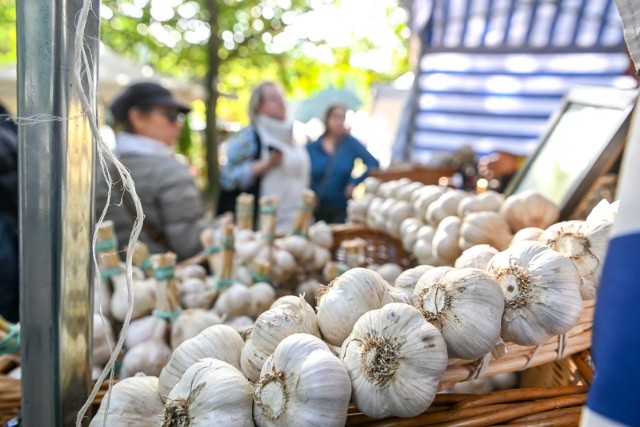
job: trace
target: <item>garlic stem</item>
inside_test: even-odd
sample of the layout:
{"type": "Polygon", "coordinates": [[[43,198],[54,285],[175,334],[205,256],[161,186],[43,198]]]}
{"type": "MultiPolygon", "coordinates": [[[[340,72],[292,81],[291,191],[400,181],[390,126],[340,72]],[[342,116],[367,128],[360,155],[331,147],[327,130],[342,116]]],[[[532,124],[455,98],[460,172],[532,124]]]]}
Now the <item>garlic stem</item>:
{"type": "Polygon", "coordinates": [[[236,200],[236,224],[238,229],[242,229],[253,230],[254,222],[254,210],[255,198],[253,194],[245,193],[241,193],[236,200]]]}
{"type": "Polygon", "coordinates": [[[254,400],[268,418],[272,420],[277,420],[282,414],[286,412],[287,406],[289,399],[289,394],[285,380],[285,376],[283,372],[278,372],[274,370],[261,378],[254,392],[254,400]]]}
{"type": "Polygon", "coordinates": [[[308,236],[309,229],[313,212],[313,207],[315,200],[315,193],[311,190],[306,189],[303,193],[301,203],[297,211],[292,230],[293,235],[308,236]]]}

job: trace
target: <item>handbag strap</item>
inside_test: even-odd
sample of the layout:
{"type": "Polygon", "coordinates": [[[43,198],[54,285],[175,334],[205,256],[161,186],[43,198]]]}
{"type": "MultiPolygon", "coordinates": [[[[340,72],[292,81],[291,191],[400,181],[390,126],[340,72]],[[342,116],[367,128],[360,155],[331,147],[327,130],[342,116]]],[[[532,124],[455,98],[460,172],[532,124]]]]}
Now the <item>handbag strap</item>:
{"type": "Polygon", "coordinates": [[[330,159],[329,163],[325,169],[325,171],[318,187],[318,190],[316,195],[318,200],[320,200],[322,195],[323,194],[327,184],[329,176],[333,173],[338,157],[339,151],[343,143],[339,143],[333,155],[330,159]]]}

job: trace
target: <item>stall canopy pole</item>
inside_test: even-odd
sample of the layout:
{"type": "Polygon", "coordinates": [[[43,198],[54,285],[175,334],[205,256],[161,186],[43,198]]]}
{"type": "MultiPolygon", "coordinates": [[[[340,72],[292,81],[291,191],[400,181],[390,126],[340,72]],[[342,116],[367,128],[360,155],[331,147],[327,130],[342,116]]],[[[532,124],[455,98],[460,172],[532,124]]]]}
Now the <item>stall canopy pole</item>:
{"type": "MultiPolygon", "coordinates": [[[[73,426],[77,412],[87,398],[90,378],[89,365],[92,291],[91,236],[93,225],[93,186],[94,150],[90,130],[71,80],[75,58],[74,43],[78,13],[82,6],[82,0],[35,0],[17,2],[18,68],[18,116],[22,119],[19,131],[19,170],[21,255],[20,276],[21,285],[22,377],[22,420],[24,426],[73,426]]],[[[97,68],[100,0],[92,0],[93,9],[85,33],[85,51],[89,57],[90,67],[84,71],[95,78],[97,68]]],[[[95,93],[96,87],[85,87],[86,92],[95,93]]]]}

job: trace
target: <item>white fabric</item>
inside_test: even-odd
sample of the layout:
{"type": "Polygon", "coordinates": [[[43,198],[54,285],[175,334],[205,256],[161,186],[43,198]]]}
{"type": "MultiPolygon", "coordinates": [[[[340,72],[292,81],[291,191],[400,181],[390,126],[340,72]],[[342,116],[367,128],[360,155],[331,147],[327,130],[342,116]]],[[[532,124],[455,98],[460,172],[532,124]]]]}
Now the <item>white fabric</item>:
{"type": "Polygon", "coordinates": [[[276,196],[278,199],[276,233],[291,232],[297,208],[300,204],[303,190],[309,187],[310,173],[310,162],[306,148],[296,143],[292,138],[293,126],[291,122],[281,121],[262,115],[255,120],[256,131],[260,137],[262,149],[261,158],[265,160],[269,156],[268,147],[271,146],[282,151],[283,155],[283,160],[281,164],[272,168],[262,177],[260,186],[261,196],[276,196]]]}
{"type": "Polygon", "coordinates": [[[628,135],[622,164],[619,179],[617,194],[620,199],[620,206],[616,220],[612,229],[611,238],[640,232],[640,197],[638,197],[638,184],[640,181],[640,168],[638,168],[638,163],[640,159],[640,109],[636,100],[636,106],[632,116],[631,127],[628,135]]]}
{"type": "Polygon", "coordinates": [[[637,11],[639,2],[631,0],[615,0],[620,16],[622,20],[624,37],[631,57],[637,70],[640,65],[640,15],[637,11]]]}
{"type": "Polygon", "coordinates": [[[580,427],[628,427],[624,424],[622,424],[602,416],[586,407],[584,407],[581,418],[580,427]]]}
{"type": "Polygon", "coordinates": [[[160,141],[147,137],[126,132],[120,132],[117,134],[116,149],[116,154],[129,154],[152,155],[167,157],[172,157],[174,153],[172,148],[160,141]]]}

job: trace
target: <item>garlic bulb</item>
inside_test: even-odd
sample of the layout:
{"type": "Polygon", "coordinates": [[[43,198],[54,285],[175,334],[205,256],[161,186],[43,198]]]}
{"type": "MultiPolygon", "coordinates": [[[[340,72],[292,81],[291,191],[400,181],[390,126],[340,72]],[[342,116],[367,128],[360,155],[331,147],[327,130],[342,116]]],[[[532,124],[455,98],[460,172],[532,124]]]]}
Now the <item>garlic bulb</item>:
{"type": "Polygon", "coordinates": [[[540,242],[545,244],[573,261],[577,268],[582,279],[580,290],[583,299],[595,299],[600,280],[600,277],[608,245],[609,235],[612,223],[604,221],[592,222],[573,220],[554,224],[546,229],[539,238],[540,242]]]}
{"type": "Polygon", "coordinates": [[[400,238],[400,227],[402,222],[406,219],[412,217],[412,209],[411,205],[408,201],[404,200],[396,200],[392,207],[389,209],[388,214],[385,225],[386,231],[391,236],[396,238],[400,238]]]}
{"type": "Polygon", "coordinates": [[[273,305],[272,308],[262,313],[256,320],[250,334],[247,339],[241,355],[241,367],[244,374],[252,381],[257,381],[264,362],[273,352],[279,343],[288,336],[297,333],[307,333],[320,337],[316,315],[311,306],[301,298],[293,296],[279,298],[273,305]]]}
{"type": "Polygon", "coordinates": [[[487,244],[480,244],[471,247],[463,251],[461,255],[456,260],[454,266],[457,268],[477,268],[486,271],[489,263],[491,260],[499,251],[493,247],[487,244]]]}
{"type": "Polygon", "coordinates": [[[504,250],[509,246],[512,239],[511,229],[509,225],[502,215],[496,212],[473,212],[469,213],[465,216],[460,229],[460,235],[459,246],[463,251],[473,246],[481,244],[488,244],[499,250],[504,250]]]}
{"type": "Polygon", "coordinates": [[[369,194],[376,194],[382,182],[380,179],[372,176],[368,176],[368,177],[364,179],[363,183],[365,188],[365,192],[369,194]]]}
{"type": "Polygon", "coordinates": [[[545,231],[541,228],[537,227],[525,227],[514,234],[510,244],[511,245],[517,242],[522,241],[530,240],[531,241],[538,241],[539,237],[545,231]]]}
{"type": "Polygon", "coordinates": [[[459,203],[469,196],[465,191],[459,190],[449,190],[443,194],[436,200],[430,204],[425,217],[426,221],[435,227],[437,227],[442,220],[447,217],[456,215],[459,203]]]}
{"type": "Polygon", "coordinates": [[[222,323],[222,319],[216,314],[212,312],[200,309],[187,309],[182,311],[178,317],[173,322],[171,326],[171,334],[170,341],[171,347],[175,349],[183,342],[198,335],[203,330],[210,326],[222,323]]]}
{"type": "Polygon", "coordinates": [[[417,239],[417,233],[420,228],[424,225],[421,221],[416,218],[407,218],[401,223],[400,228],[400,236],[403,247],[407,252],[411,252],[414,246],[417,239]]]}
{"type": "Polygon", "coordinates": [[[231,320],[223,323],[226,325],[231,327],[239,333],[243,337],[249,329],[253,328],[254,323],[254,319],[248,316],[240,316],[231,320]]]}
{"type": "Polygon", "coordinates": [[[168,323],[164,320],[151,317],[154,319],[151,323],[153,327],[150,338],[138,344],[131,348],[126,352],[122,361],[122,366],[119,375],[121,379],[130,377],[138,373],[142,373],[152,376],[158,376],[163,368],[169,360],[172,354],[172,350],[167,343],[168,323]]]}
{"type": "Polygon", "coordinates": [[[572,261],[545,245],[531,241],[523,241],[515,244],[506,250],[494,256],[489,265],[488,272],[495,277],[502,288],[505,298],[505,308],[502,321],[502,337],[520,345],[539,345],[552,336],[566,333],[579,320],[583,307],[580,291],[581,276],[572,261]]]}
{"type": "Polygon", "coordinates": [[[413,194],[419,192],[420,189],[424,187],[424,183],[413,181],[405,185],[400,187],[396,192],[396,198],[400,200],[408,201],[410,202],[415,196],[413,194]]]}
{"type": "Polygon", "coordinates": [[[142,343],[152,337],[155,328],[159,320],[161,320],[153,316],[145,316],[138,319],[132,320],[126,333],[125,342],[124,346],[128,349],[132,348],[137,345],[142,343]]]}
{"type": "Polygon", "coordinates": [[[475,268],[456,269],[449,267],[436,267],[423,274],[416,285],[414,292],[414,303],[428,322],[434,325],[441,333],[446,343],[449,356],[466,359],[477,359],[487,354],[499,342],[502,315],[504,307],[504,299],[501,288],[493,277],[486,272],[475,268]]]}
{"type": "MultiPolygon", "coordinates": [[[[155,292],[156,282],[152,279],[133,281],[133,291],[134,307],[132,319],[136,319],[151,313],[155,304],[155,292]]],[[[111,313],[114,319],[123,322],[126,315],[128,305],[127,304],[128,294],[125,275],[123,274],[112,277],[114,290],[111,301],[110,308],[111,313]]]]}
{"type": "Polygon", "coordinates": [[[309,231],[309,238],[311,242],[319,246],[327,249],[331,249],[333,247],[334,241],[332,228],[324,221],[318,221],[310,226],[309,231]]]}
{"type": "Polygon", "coordinates": [[[379,418],[391,416],[412,417],[422,413],[429,407],[435,397],[441,377],[447,367],[447,353],[445,343],[438,329],[425,320],[417,309],[410,305],[395,303],[391,303],[378,310],[372,310],[364,314],[355,324],[352,332],[343,344],[340,357],[348,372],[351,380],[353,400],[359,410],[370,417],[379,418]]]}
{"type": "Polygon", "coordinates": [[[457,215],[463,218],[468,214],[474,212],[481,212],[490,211],[497,212],[499,211],[504,200],[504,196],[501,194],[494,191],[488,191],[468,197],[461,201],[458,206],[457,215]]]}
{"type": "Polygon", "coordinates": [[[418,194],[415,198],[413,204],[413,209],[415,217],[422,221],[426,220],[427,216],[426,216],[429,206],[439,198],[444,192],[442,188],[436,185],[428,185],[418,190],[418,194]]]}
{"type": "Polygon", "coordinates": [[[285,426],[313,426],[322,427],[343,426],[346,421],[351,391],[351,384],[345,367],[331,352],[325,343],[318,338],[307,334],[295,334],[284,339],[264,364],[254,394],[254,419],[258,427],[285,426]]]}
{"type": "Polygon", "coordinates": [[[433,257],[440,260],[447,265],[452,265],[462,252],[459,246],[460,231],[462,223],[462,219],[456,216],[450,216],[443,219],[439,224],[434,234],[432,243],[433,257]]]}
{"type": "Polygon", "coordinates": [[[557,221],[560,213],[558,206],[553,202],[534,190],[527,190],[508,197],[504,202],[500,211],[508,222],[513,232],[516,232],[524,228],[533,226],[544,229],[557,221]]]}
{"type": "Polygon", "coordinates": [[[99,313],[93,313],[93,320],[92,363],[104,366],[108,361],[111,355],[112,350],[115,345],[115,340],[114,333],[109,320],[105,318],[104,322],[99,313]]]}
{"type": "Polygon", "coordinates": [[[276,299],[276,292],[272,286],[268,283],[260,282],[252,285],[248,288],[252,298],[251,306],[248,313],[250,317],[256,318],[263,312],[269,309],[276,299]]]}
{"type": "Polygon", "coordinates": [[[164,416],[163,427],[185,426],[192,427],[212,427],[216,426],[254,427],[252,416],[253,408],[253,386],[237,369],[226,362],[210,358],[204,358],[187,369],[183,376],[171,391],[164,407],[164,416]]]}
{"type": "Polygon", "coordinates": [[[587,222],[606,222],[611,223],[615,222],[617,216],[619,204],[619,200],[612,203],[609,203],[606,199],[602,199],[590,212],[586,219],[587,222]]]}
{"type": "Polygon", "coordinates": [[[415,286],[421,276],[427,271],[433,268],[431,265],[421,265],[416,267],[406,270],[399,275],[394,283],[394,287],[403,294],[405,302],[409,304],[413,304],[413,294],[415,286]]]}
{"type": "Polygon", "coordinates": [[[183,307],[188,308],[194,308],[209,309],[212,305],[219,293],[218,289],[207,284],[206,281],[200,278],[191,277],[189,278],[185,278],[179,285],[180,302],[183,307]]]}
{"type": "Polygon", "coordinates": [[[175,349],[170,359],[159,375],[158,390],[163,399],[167,396],[189,367],[202,358],[214,358],[225,362],[239,369],[239,359],[244,343],[240,334],[228,325],[217,324],[209,327],[193,338],[186,340],[175,349]]]}
{"type": "Polygon", "coordinates": [[[393,301],[387,289],[388,283],[376,272],[362,268],[353,268],[339,276],[321,290],[317,306],[318,323],[323,337],[329,344],[340,346],[349,334],[358,318],[367,311],[379,308],[393,301]]]}
{"type": "Polygon", "coordinates": [[[403,269],[398,264],[392,263],[386,263],[378,267],[376,270],[383,278],[387,283],[394,283],[397,277],[402,273],[403,269]]]}
{"type": "Polygon", "coordinates": [[[313,307],[316,305],[316,297],[321,287],[320,283],[317,279],[311,278],[303,282],[298,285],[295,291],[296,295],[303,295],[305,300],[313,307]]]}
{"type": "Polygon", "coordinates": [[[231,319],[238,316],[249,314],[253,301],[253,296],[248,286],[235,282],[225,290],[223,290],[214,305],[213,311],[220,316],[226,319],[231,319]]]}
{"type": "Polygon", "coordinates": [[[187,279],[194,278],[202,280],[206,279],[207,273],[206,269],[202,266],[197,264],[190,264],[177,268],[176,269],[175,274],[176,280],[183,281],[187,279]]]}
{"type": "Polygon", "coordinates": [[[429,225],[425,225],[418,230],[415,243],[411,253],[416,257],[419,264],[432,265],[441,265],[442,261],[437,258],[433,255],[433,237],[435,234],[435,228],[429,225]]]}
{"type": "Polygon", "coordinates": [[[158,378],[153,376],[146,376],[142,375],[123,379],[114,384],[112,388],[110,398],[104,397],[96,414],[91,421],[90,427],[103,427],[106,413],[106,425],[110,427],[127,427],[131,426],[142,427],[157,427],[161,422],[164,409],[163,402],[158,394],[158,378]],[[110,404],[107,412],[107,402],[110,404]]]}

